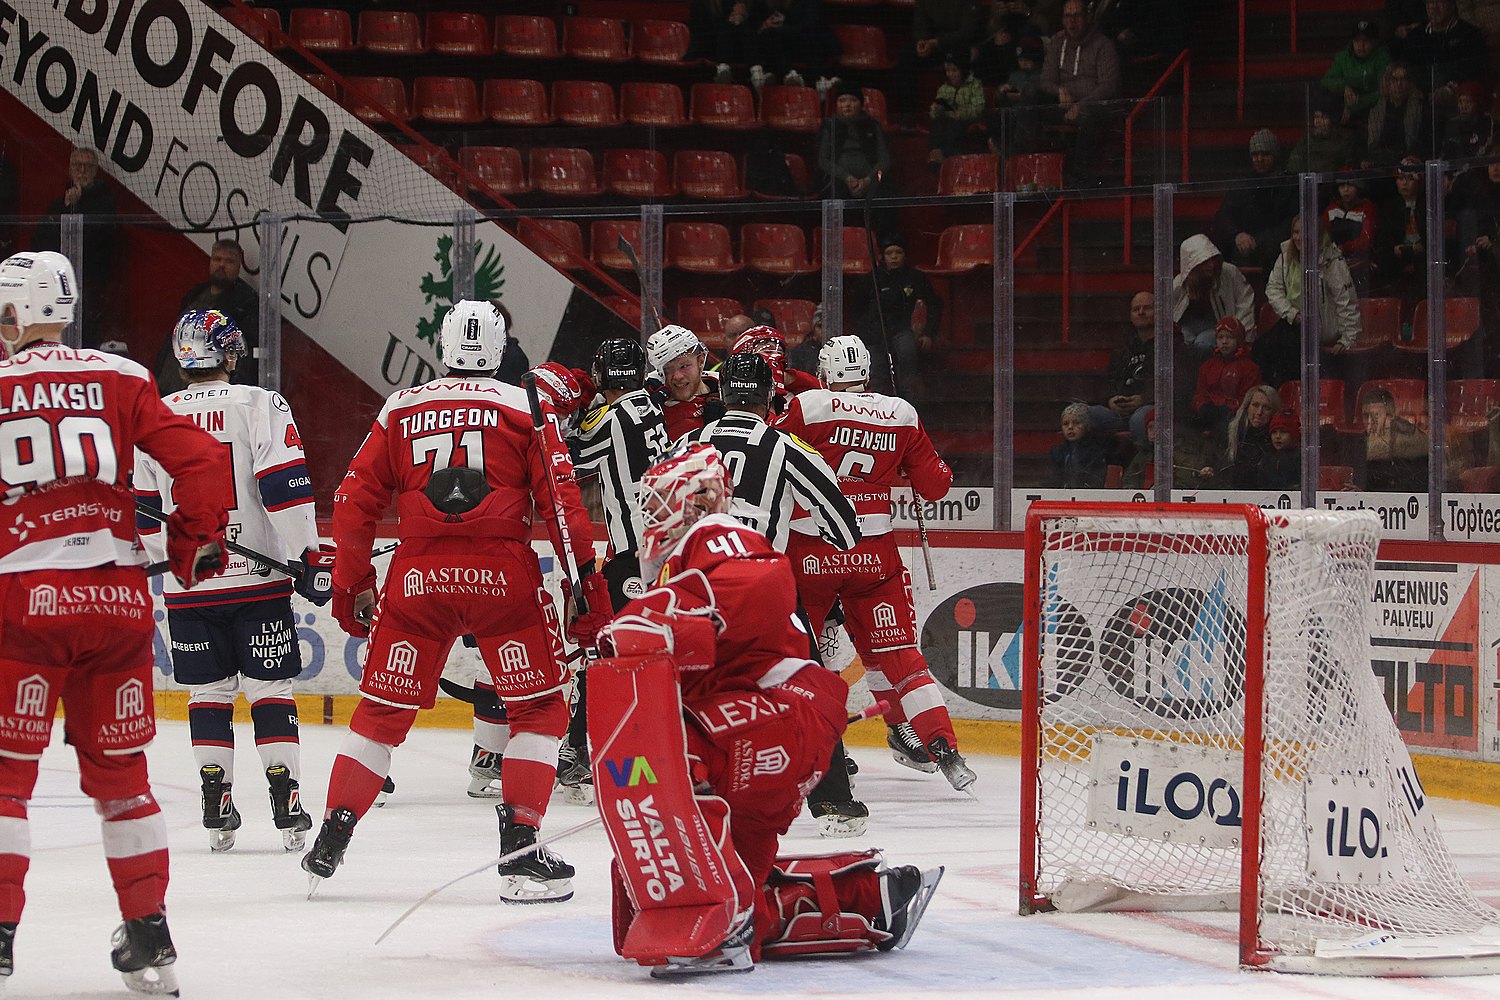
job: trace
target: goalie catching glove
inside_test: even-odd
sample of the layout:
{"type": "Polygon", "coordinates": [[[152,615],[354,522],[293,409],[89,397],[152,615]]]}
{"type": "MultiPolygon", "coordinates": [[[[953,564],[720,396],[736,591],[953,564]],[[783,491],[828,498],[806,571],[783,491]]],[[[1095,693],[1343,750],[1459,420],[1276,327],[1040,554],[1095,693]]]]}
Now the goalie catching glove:
{"type": "Polygon", "coordinates": [[[294,580],[294,587],[297,593],[316,606],[321,607],[327,604],[333,595],[332,573],[335,551],[332,546],[321,545],[317,548],[308,548],[299,561],[292,562],[293,568],[299,568],[301,572],[294,580]]]}
{"type": "MultiPolygon", "coordinates": [[[[582,608],[573,618],[567,628],[568,637],[581,647],[594,647],[599,632],[613,619],[614,614],[607,583],[602,574],[595,571],[592,560],[580,569],[580,593],[582,608]]],[[[564,598],[573,600],[573,591],[568,582],[563,580],[564,598]]],[[[575,608],[581,607],[575,602],[575,608]]]]}
{"type": "Polygon", "coordinates": [[[165,523],[167,538],[167,555],[169,568],[184,589],[190,589],[201,581],[222,573],[228,564],[227,550],[224,544],[224,536],[228,513],[221,508],[217,514],[217,524],[210,527],[204,518],[189,519],[180,508],[167,517],[165,523]]]}

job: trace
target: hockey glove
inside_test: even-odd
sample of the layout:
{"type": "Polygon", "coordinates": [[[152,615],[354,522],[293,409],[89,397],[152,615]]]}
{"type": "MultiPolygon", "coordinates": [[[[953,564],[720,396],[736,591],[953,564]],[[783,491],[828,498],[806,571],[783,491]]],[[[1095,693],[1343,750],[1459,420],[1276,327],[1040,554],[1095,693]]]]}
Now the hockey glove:
{"type": "MultiPolygon", "coordinates": [[[[592,647],[601,628],[614,618],[614,614],[607,583],[601,573],[593,571],[591,563],[581,571],[582,577],[580,581],[581,595],[588,611],[574,616],[568,627],[568,636],[579,646],[592,647]]],[[[571,587],[567,594],[571,598],[571,587]]]]}
{"type": "MultiPolygon", "coordinates": [[[[328,603],[333,594],[332,574],[335,552],[333,546],[321,545],[317,548],[308,548],[301,557],[300,564],[301,573],[294,581],[295,591],[315,606],[322,607],[328,603]]],[[[294,568],[299,564],[293,563],[294,568]]]]}
{"type": "Polygon", "coordinates": [[[217,527],[205,534],[191,527],[187,517],[179,510],[173,512],[166,521],[168,564],[173,574],[185,589],[190,589],[203,580],[222,573],[227,566],[228,556],[224,543],[224,532],[228,514],[221,509],[217,527]]]}
{"type": "Polygon", "coordinates": [[[367,613],[374,605],[375,576],[371,573],[354,587],[346,590],[335,586],[332,593],[332,612],[342,630],[351,636],[358,638],[368,638],[370,621],[367,613]]]}

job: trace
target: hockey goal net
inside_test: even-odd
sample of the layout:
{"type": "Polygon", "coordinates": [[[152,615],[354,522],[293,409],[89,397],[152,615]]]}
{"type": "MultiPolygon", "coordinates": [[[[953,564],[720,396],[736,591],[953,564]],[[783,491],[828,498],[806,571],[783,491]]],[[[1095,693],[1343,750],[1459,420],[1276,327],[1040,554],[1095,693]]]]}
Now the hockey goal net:
{"type": "Polygon", "coordinates": [[[1027,517],[1021,874],[1021,911],[1113,909],[1239,909],[1240,963],[1289,971],[1413,975],[1500,972],[1500,912],[1480,902],[1455,870],[1370,665],[1367,613],[1380,525],[1372,512],[1272,511],[1246,506],[1038,503],[1027,517]]]}

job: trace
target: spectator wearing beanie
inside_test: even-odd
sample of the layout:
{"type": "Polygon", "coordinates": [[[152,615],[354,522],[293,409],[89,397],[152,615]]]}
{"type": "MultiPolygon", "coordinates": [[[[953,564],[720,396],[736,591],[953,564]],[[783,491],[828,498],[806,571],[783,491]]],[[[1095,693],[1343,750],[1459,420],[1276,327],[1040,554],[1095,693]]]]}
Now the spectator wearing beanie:
{"type": "Polygon", "coordinates": [[[1263,128],[1254,133],[1249,142],[1249,155],[1254,178],[1260,183],[1253,187],[1236,188],[1226,194],[1213,222],[1212,241],[1224,249],[1226,260],[1237,266],[1268,270],[1275,261],[1281,243],[1289,234],[1287,219],[1298,211],[1299,204],[1296,180],[1280,171],[1281,144],[1271,129],[1263,128]]]}
{"type": "Polygon", "coordinates": [[[891,166],[891,157],[884,132],[879,123],[866,112],[862,90],[855,84],[843,81],[835,90],[835,112],[823,120],[818,145],[818,164],[823,177],[823,188],[832,198],[845,199],[870,197],[877,194],[891,166]]]}
{"type": "Polygon", "coordinates": [[[1273,491],[1292,491],[1300,489],[1301,473],[1300,424],[1296,411],[1292,409],[1283,409],[1271,419],[1270,429],[1271,448],[1262,455],[1257,471],[1258,488],[1273,491]]]}

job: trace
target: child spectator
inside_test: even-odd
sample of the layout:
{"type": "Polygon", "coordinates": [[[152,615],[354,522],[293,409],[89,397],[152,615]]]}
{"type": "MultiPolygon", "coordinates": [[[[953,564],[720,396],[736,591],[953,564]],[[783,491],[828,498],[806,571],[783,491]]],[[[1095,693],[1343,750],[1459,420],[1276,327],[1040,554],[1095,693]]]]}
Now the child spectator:
{"type": "Polygon", "coordinates": [[[1345,127],[1357,127],[1363,124],[1369,110],[1380,97],[1380,84],[1386,68],[1390,63],[1390,55],[1380,43],[1379,30],[1374,21],[1363,19],[1356,23],[1350,44],[1335,56],[1332,64],[1321,80],[1322,88],[1341,99],[1344,105],[1339,123],[1345,127]]]}
{"type": "Polygon", "coordinates": [[[1357,457],[1362,460],[1362,476],[1357,471],[1357,479],[1365,490],[1373,492],[1425,492],[1428,488],[1428,440],[1426,434],[1412,422],[1397,415],[1393,395],[1385,388],[1377,388],[1363,394],[1360,404],[1361,415],[1366,425],[1365,447],[1357,457]]]}
{"type": "Polygon", "coordinates": [[[1215,351],[1199,368],[1196,388],[1192,400],[1192,410],[1198,425],[1222,434],[1247,389],[1262,382],[1260,371],[1245,345],[1246,330],[1237,318],[1227,315],[1220,320],[1215,329],[1215,351]]]}
{"type": "Polygon", "coordinates": [[[1041,88],[1041,66],[1044,50],[1042,39],[1029,35],[1022,38],[1016,47],[1016,67],[995,93],[995,107],[986,117],[985,126],[989,150],[1005,159],[1016,142],[1006,132],[1011,116],[1005,114],[1007,109],[1040,105],[1046,97],[1041,88]]]}
{"type": "Polygon", "coordinates": [[[1355,150],[1352,135],[1337,124],[1342,116],[1343,100],[1315,87],[1310,95],[1311,107],[1310,128],[1290,153],[1286,171],[1295,174],[1310,172],[1330,172],[1341,168],[1353,159],[1355,150]]]}
{"type": "Polygon", "coordinates": [[[971,51],[972,67],[983,83],[993,85],[1002,84],[1017,67],[1018,44],[1024,35],[1035,36],[1040,51],[1039,25],[1033,22],[1031,0],[996,0],[991,4],[989,19],[984,34],[971,51]]]}
{"type": "Polygon", "coordinates": [[[1457,111],[1447,124],[1442,151],[1442,158],[1449,161],[1465,159],[1478,156],[1494,142],[1496,131],[1494,119],[1490,114],[1481,110],[1484,94],[1484,87],[1476,81],[1470,81],[1457,86],[1457,111]]]}
{"type": "Polygon", "coordinates": [[[1104,488],[1108,463],[1108,442],[1100,435],[1090,432],[1088,405],[1081,403],[1071,403],[1062,411],[1061,422],[1062,443],[1052,449],[1053,474],[1051,486],[1069,489],[1089,489],[1104,488]]]}
{"type": "Polygon", "coordinates": [[[1283,409],[1272,418],[1270,424],[1270,437],[1271,449],[1262,456],[1258,472],[1258,487],[1264,490],[1285,492],[1300,490],[1301,470],[1300,423],[1296,412],[1291,409],[1283,409]]]}
{"type": "Polygon", "coordinates": [[[1352,178],[1344,177],[1337,181],[1337,196],[1331,200],[1325,212],[1328,234],[1343,254],[1358,294],[1364,294],[1368,287],[1372,250],[1377,218],[1377,212],[1374,203],[1364,195],[1360,184],[1352,178]]]}
{"type": "Polygon", "coordinates": [[[949,54],[944,61],[945,82],[938,87],[930,111],[931,118],[929,167],[935,172],[939,170],[944,158],[961,152],[965,135],[969,127],[979,122],[985,108],[984,89],[979,79],[969,71],[965,57],[957,54],[949,54]]]}

